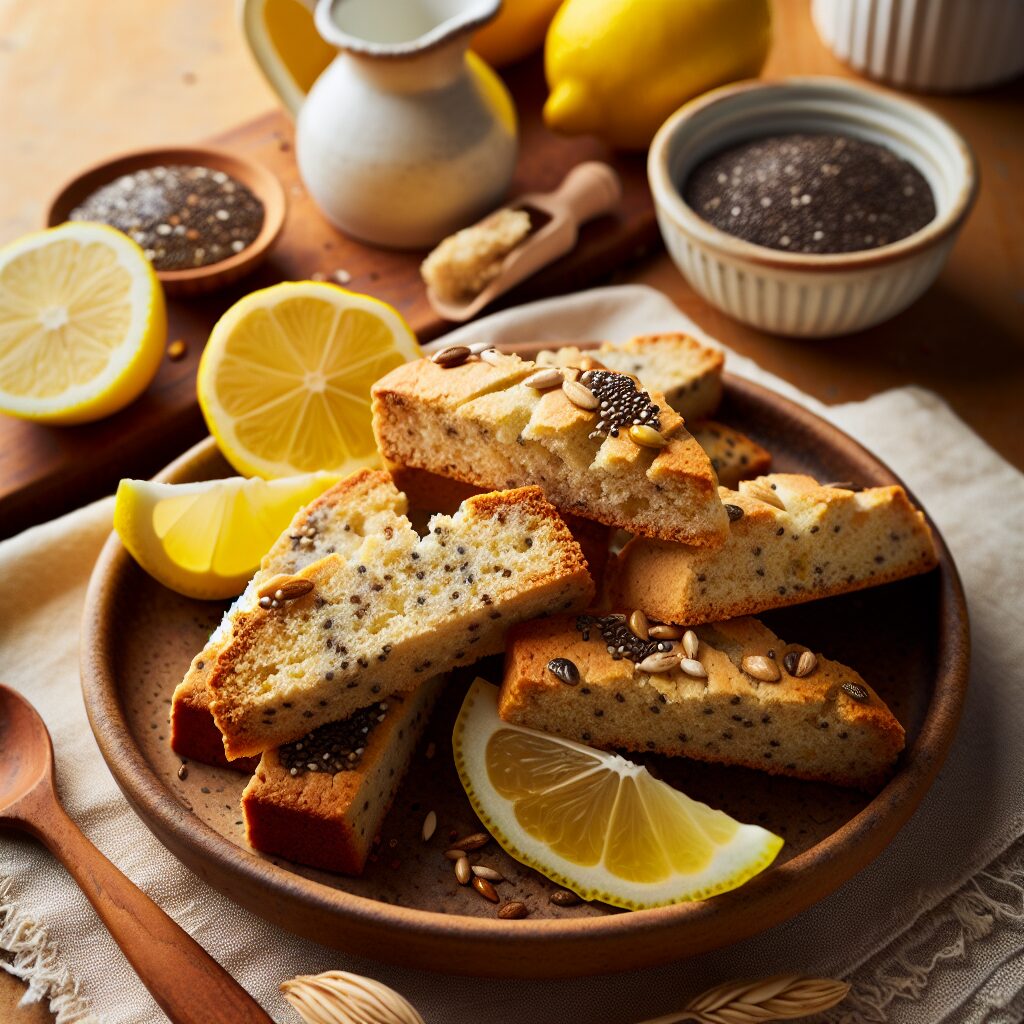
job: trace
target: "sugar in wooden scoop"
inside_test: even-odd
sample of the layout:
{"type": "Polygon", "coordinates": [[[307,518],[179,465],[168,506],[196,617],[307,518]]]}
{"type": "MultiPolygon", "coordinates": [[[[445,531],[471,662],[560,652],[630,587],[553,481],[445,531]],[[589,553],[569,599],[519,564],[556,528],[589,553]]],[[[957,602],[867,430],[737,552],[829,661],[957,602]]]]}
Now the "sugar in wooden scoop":
{"type": "Polygon", "coordinates": [[[844,253],[875,248],[897,241],[919,230],[935,217],[936,209],[931,188],[917,168],[885,147],[849,135],[796,133],[756,139],[725,149],[703,161],[688,175],[680,190],[687,204],[705,220],[731,235],[769,248],[797,253],[844,253]]]}

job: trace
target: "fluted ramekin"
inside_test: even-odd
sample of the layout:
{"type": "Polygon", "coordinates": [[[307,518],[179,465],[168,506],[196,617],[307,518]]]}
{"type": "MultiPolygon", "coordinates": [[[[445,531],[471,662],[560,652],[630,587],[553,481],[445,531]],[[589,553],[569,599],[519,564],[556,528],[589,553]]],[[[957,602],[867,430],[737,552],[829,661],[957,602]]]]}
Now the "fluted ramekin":
{"type": "Polygon", "coordinates": [[[685,105],[664,123],[650,147],[647,173],[663,238],[673,260],[694,289],[712,304],[739,320],[773,333],[804,337],[827,337],[855,332],[891,318],[911,304],[932,284],[943,266],[977,193],[977,173],[974,158],[965,141],[944,121],[917,104],[879,89],[828,77],[793,78],[774,83],[748,81],[717,89],[685,105]],[[916,166],[934,191],[936,218],[918,231],[894,243],[864,251],[825,255],[783,252],[742,240],[709,224],[684,201],[680,189],[688,174],[701,160],[725,148],[755,138],[792,132],[835,133],[858,137],[885,146],[916,166]]]}
{"type": "Polygon", "coordinates": [[[817,33],[834,55],[862,75],[899,87],[925,91],[952,92],[984,88],[1024,73],[1024,3],[1019,0],[813,0],[812,13],[817,33]]]}

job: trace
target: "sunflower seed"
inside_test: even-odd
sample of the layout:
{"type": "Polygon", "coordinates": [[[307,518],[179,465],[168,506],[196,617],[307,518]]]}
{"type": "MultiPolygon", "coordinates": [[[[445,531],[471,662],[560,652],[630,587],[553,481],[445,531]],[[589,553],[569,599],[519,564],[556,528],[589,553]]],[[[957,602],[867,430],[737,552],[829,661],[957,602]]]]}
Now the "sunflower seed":
{"type": "Polygon", "coordinates": [[[743,671],[754,678],[766,682],[777,682],[781,676],[780,670],[774,661],[764,656],[748,656],[743,658],[741,665],[743,671]]]}
{"type": "Polygon", "coordinates": [[[699,649],[699,639],[693,630],[687,630],[683,635],[682,640],[683,648],[687,658],[696,659],[699,649]]]}
{"type": "Polygon", "coordinates": [[[730,522],[735,522],[742,518],[744,514],[743,508],[734,504],[725,504],[725,509],[730,522]]]}
{"type": "Polygon", "coordinates": [[[792,676],[800,678],[810,675],[817,666],[817,658],[810,650],[794,651],[787,652],[783,659],[783,663],[788,673],[792,676]]]}
{"type": "Polygon", "coordinates": [[[765,482],[763,477],[755,480],[741,482],[740,487],[745,495],[773,506],[785,512],[785,506],[780,496],[765,482]]]}
{"type": "Polygon", "coordinates": [[[707,671],[700,661],[690,658],[682,658],[679,663],[682,670],[686,675],[695,678],[707,678],[707,671]]]}
{"type": "Polygon", "coordinates": [[[435,353],[431,357],[432,361],[443,368],[451,368],[459,365],[463,363],[469,358],[471,351],[468,347],[456,345],[447,347],[435,353]]]}
{"type": "Polygon", "coordinates": [[[564,380],[562,384],[562,391],[571,403],[586,411],[595,411],[599,405],[599,401],[596,395],[584,385],[575,380],[564,380]]]}
{"type": "Polygon", "coordinates": [[[490,835],[478,832],[467,836],[455,842],[453,846],[466,852],[470,852],[481,848],[490,842],[490,835]]]}
{"type": "Polygon", "coordinates": [[[466,851],[460,848],[454,848],[444,851],[444,857],[451,861],[457,861],[466,855],[466,851]]]}
{"type": "Polygon", "coordinates": [[[495,348],[495,344],[490,341],[477,341],[466,346],[469,350],[470,354],[479,356],[484,352],[495,348]]]}
{"type": "Polygon", "coordinates": [[[313,581],[305,578],[283,574],[277,574],[264,584],[257,593],[260,598],[270,598],[277,601],[296,599],[312,591],[314,587],[313,581]]]}
{"type": "Polygon", "coordinates": [[[492,347],[485,350],[479,353],[479,359],[484,362],[494,366],[498,365],[506,359],[507,357],[496,349],[492,347]]]}
{"type": "Polygon", "coordinates": [[[842,691],[848,695],[852,699],[858,702],[867,702],[870,696],[867,690],[858,684],[851,682],[844,682],[841,686],[842,691]]]}
{"type": "Polygon", "coordinates": [[[509,901],[503,905],[497,912],[497,916],[502,919],[521,919],[527,916],[529,911],[526,905],[520,901],[509,901]]]}
{"type": "Polygon", "coordinates": [[[484,878],[479,876],[472,877],[472,886],[483,897],[493,903],[500,903],[500,897],[491,882],[484,878]]]}
{"type": "Polygon", "coordinates": [[[472,866],[472,870],[473,874],[492,882],[499,882],[504,881],[504,876],[497,870],[487,866],[478,864],[472,866]]]}
{"type": "Polygon", "coordinates": [[[677,656],[667,652],[651,654],[636,666],[640,672],[656,674],[666,673],[678,666],[679,660],[677,656]]]}
{"type": "Polygon", "coordinates": [[[560,907],[569,907],[579,905],[582,901],[581,897],[569,890],[561,889],[551,893],[549,897],[549,902],[560,907]]]}
{"type": "Polygon", "coordinates": [[[629,428],[629,435],[635,444],[643,447],[659,449],[664,447],[669,443],[661,432],[647,425],[634,425],[629,428]]]}
{"type": "Polygon", "coordinates": [[[561,386],[564,380],[562,372],[556,368],[544,368],[528,376],[522,383],[529,388],[539,391],[544,391],[561,386]]]}
{"type": "Polygon", "coordinates": [[[642,640],[648,640],[650,637],[649,624],[646,616],[642,610],[636,609],[630,614],[628,622],[630,630],[642,640]]]}
{"type": "Polygon", "coordinates": [[[657,624],[649,628],[649,638],[659,640],[679,640],[683,635],[683,631],[682,627],[668,624],[657,624]]]}
{"type": "Polygon", "coordinates": [[[577,666],[571,660],[564,658],[554,658],[547,665],[547,669],[563,683],[570,686],[575,686],[579,684],[580,680],[580,674],[577,666]]]}
{"type": "Polygon", "coordinates": [[[423,822],[421,830],[422,841],[426,842],[429,841],[435,832],[437,825],[437,816],[435,811],[431,810],[426,816],[423,822]]]}
{"type": "Polygon", "coordinates": [[[465,855],[455,862],[454,871],[459,884],[464,885],[469,884],[472,874],[469,860],[465,855]]]}

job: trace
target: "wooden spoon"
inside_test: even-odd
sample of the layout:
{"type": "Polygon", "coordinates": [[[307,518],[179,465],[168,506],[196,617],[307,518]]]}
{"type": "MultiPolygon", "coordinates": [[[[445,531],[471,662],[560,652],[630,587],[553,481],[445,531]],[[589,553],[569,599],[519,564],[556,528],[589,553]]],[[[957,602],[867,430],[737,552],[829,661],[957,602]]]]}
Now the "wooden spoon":
{"type": "Polygon", "coordinates": [[[462,302],[443,299],[431,290],[427,289],[427,298],[434,311],[449,321],[460,322],[468,320],[496,298],[575,247],[581,225],[597,216],[612,212],[621,202],[622,188],[618,174],[607,164],[591,160],[572,168],[556,191],[548,193],[530,193],[519,197],[506,208],[527,211],[535,229],[505,257],[498,275],[477,296],[462,302]]]}
{"type": "Polygon", "coordinates": [[[0,684],[0,824],[20,829],[40,839],[72,875],[147,988],[174,1024],[273,1024],[272,1020],[217,962],[93,846],[65,812],[55,791],[52,744],[46,726],[30,703],[9,687],[0,684]]]}

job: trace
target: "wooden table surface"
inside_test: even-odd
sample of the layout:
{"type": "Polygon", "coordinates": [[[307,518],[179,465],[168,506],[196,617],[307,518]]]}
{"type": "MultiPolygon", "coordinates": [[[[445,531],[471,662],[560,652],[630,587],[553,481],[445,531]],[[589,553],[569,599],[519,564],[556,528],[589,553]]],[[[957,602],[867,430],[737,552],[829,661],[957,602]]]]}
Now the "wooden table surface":
{"type": "MultiPolygon", "coordinates": [[[[0,138],[5,156],[0,204],[0,243],[39,226],[48,199],[74,170],[126,148],[195,142],[268,111],[276,102],[246,52],[234,19],[234,4],[192,0],[109,0],[101,7],[72,0],[0,0],[0,93],[5,99],[0,138]]],[[[662,290],[711,334],[828,403],[860,399],[890,387],[914,383],[937,390],[972,427],[1017,466],[1024,467],[1024,127],[1024,81],[967,97],[921,97],[923,102],[955,124],[974,148],[982,171],[980,199],[937,285],[908,311],[886,325],[845,338],[822,341],[784,340],[735,323],[694,295],[664,253],[619,273],[618,279],[648,283],[662,290]]],[[[810,25],[807,0],[775,0],[776,40],[765,75],[851,74],[823,48],[810,25]]],[[[0,970],[0,1021],[27,1024],[49,1019],[46,1014],[13,1008],[23,989],[0,970]]]]}

